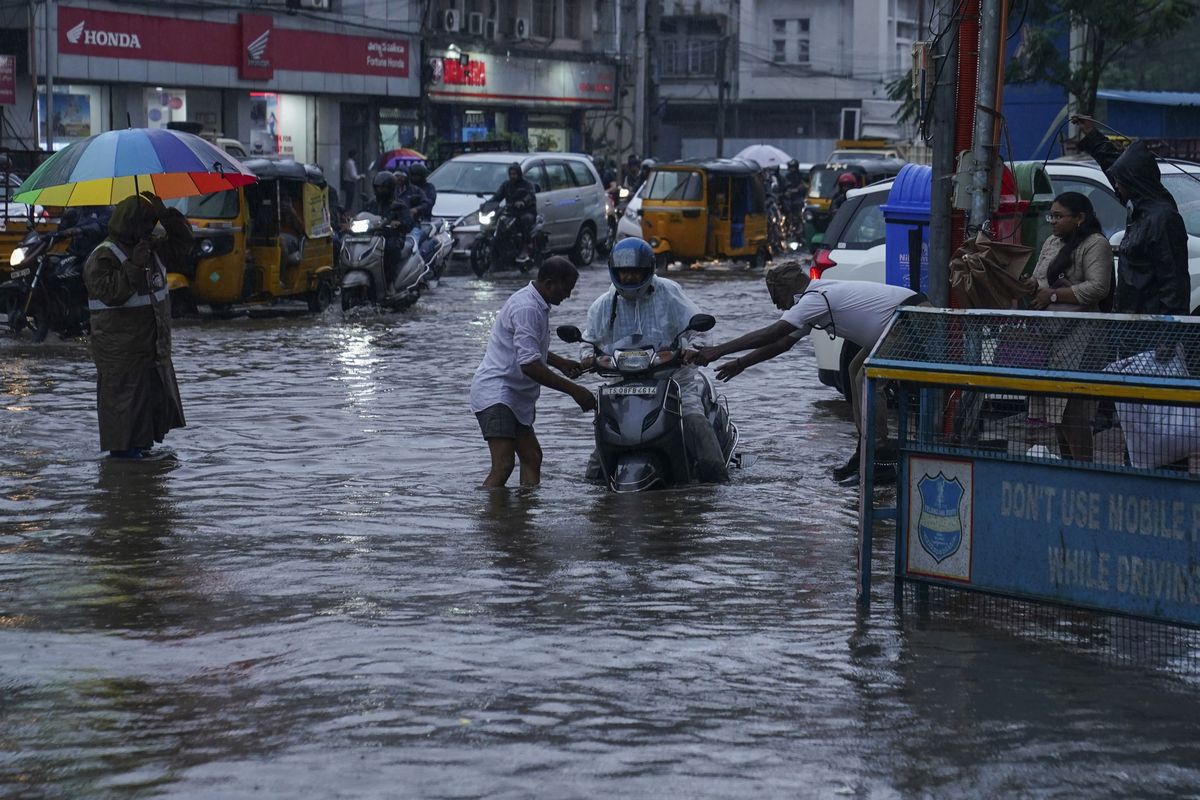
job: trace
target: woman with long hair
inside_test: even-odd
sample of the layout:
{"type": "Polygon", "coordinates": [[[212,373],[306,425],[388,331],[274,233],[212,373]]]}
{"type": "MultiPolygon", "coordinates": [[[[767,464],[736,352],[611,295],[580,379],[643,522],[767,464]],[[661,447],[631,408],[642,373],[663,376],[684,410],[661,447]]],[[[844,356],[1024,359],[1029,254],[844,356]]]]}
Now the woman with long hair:
{"type": "MultiPolygon", "coordinates": [[[[1091,312],[1106,310],[1111,298],[1114,273],[1112,249],[1102,230],[1091,203],[1085,195],[1077,192],[1064,192],[1055,198],[1047,218],[1053,229],[1053,234],[1044,244],[1031,278],[1027,281],[1030,308],[1060,312],[1091,312]]],[[[1059,399],[1035,397],[1030,400],[1029,425],[1055,425],[1062,457],[1090,462],[1093,456],[1092,419],[1095,413],[1095,402],[1081,397],[1072,397],[1064,403],[1059,399]]],[[[1086,369],[1084,355],[1088,348],[1087,332],[1079,326],[1070,326],[1049,359],[1049,368],[1059,370],[1086,369]]]]}

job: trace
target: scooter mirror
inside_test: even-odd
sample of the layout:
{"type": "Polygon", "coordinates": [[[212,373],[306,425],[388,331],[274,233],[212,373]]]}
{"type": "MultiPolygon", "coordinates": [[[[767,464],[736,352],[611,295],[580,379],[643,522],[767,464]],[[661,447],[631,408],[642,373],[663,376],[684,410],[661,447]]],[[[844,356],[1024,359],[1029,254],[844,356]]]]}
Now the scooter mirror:
{"type": "Polygon", "coordinates": [[[582,334],[580,330],[575,326],[567,325],[557,326],[556,333],[559,339],[567,343],[579,343],[583,341],[582,334]]]}
{"type": "Polygon", "coordinates": [[[716,323],[715,317],[706,314],[696,314],[688,321],[687,330],[699,332],[706,332],[712,329],[716,323]]]}

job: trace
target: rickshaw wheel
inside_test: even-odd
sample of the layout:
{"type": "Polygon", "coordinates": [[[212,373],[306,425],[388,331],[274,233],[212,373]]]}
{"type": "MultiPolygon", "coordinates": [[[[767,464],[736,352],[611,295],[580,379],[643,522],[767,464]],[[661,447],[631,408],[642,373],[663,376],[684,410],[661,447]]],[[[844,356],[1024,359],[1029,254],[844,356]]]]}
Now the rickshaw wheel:
{"type": "Polygon", "coordinates": [[[309,311],[316,313],[321,313],[332,303],[333,295],[333,289],[330,281],[322,278],[318,283],[317,287],[307,298],[309,311]]]}

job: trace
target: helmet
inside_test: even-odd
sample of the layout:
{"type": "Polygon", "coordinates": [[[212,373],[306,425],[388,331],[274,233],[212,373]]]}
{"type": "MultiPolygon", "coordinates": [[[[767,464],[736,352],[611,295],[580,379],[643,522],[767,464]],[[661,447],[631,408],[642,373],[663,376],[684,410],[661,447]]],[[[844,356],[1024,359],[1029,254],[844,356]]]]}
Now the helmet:
{"type": "Polygon", "coordinates": [[[384,191],[394,191],[396,183],[395,177],[390,171],[382,170],[374,176],[372,183],[373,187],[377,193],[384,191]]]}
{"type": "Polygon", "coordinates": [[[631,153],[628,157],[626,163],[629,165],[634,166],[638,164],[639,160],[636,154],[631,153]]]}
{"type": "Polygon", "coordinates": [[[632,237],[619,241],[611,250],[608,261],[610,277],[618,294],[628,300],[635,300],[647,293],[653,279],[655,260],[653,251],[649,244],[640,238],[632,237]],[[640,270],[638,281],[631,283],[623,283],[618,276],[618,270],[640,270]]]}
{"type": "Polygon", "coordinates": [[[411,165],[408,169],[408,175],[411,180],[419,184],[424,182],[429,173],[427,166],[423,163],[418,162],[411,165]]]}
{"type": "Polygon", "coordinates": [[[837,186],[844,186],[848,188],[855,188],[859,185],[857,179],[851,172],[844,172],[839,175],[836,181],[837,186]]]}
{"type": "Polygon", "coordinates": [[[651,158],[647,158],[641,162],[641,168],[651,168],[656,165],[656,161],[651,158]]]}
{"type": "Polygon", "coordinates": [[[799,163],[796,159],[792,159],[787,162],[787,170],[795,170],[799,168],[799,163]]]}

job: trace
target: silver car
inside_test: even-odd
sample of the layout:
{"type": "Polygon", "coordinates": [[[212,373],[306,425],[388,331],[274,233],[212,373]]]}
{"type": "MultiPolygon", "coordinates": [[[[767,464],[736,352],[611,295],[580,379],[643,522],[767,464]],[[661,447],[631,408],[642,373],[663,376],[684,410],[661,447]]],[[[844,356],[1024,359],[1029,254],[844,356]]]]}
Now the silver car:
{"type": "Polygon", "coordinates": [[[595,258],[597,237],[606,230],[606,192],[588,156],[562,153],[477,153],[458,156],[438,167],[429,177],[438,192],[433,217],[447,219],[452,224],[461,219],[461,223],[454,227],[454,257],[467,257],[479,230],[478,211],[480,205],[494,194],[507,179],[507,167],[515,162],[520,165],[526,179],[535,185],[537,196],[537,213],[542,215],[551,251],[568,253],[577,266],[586,266],[595,258]]]}

